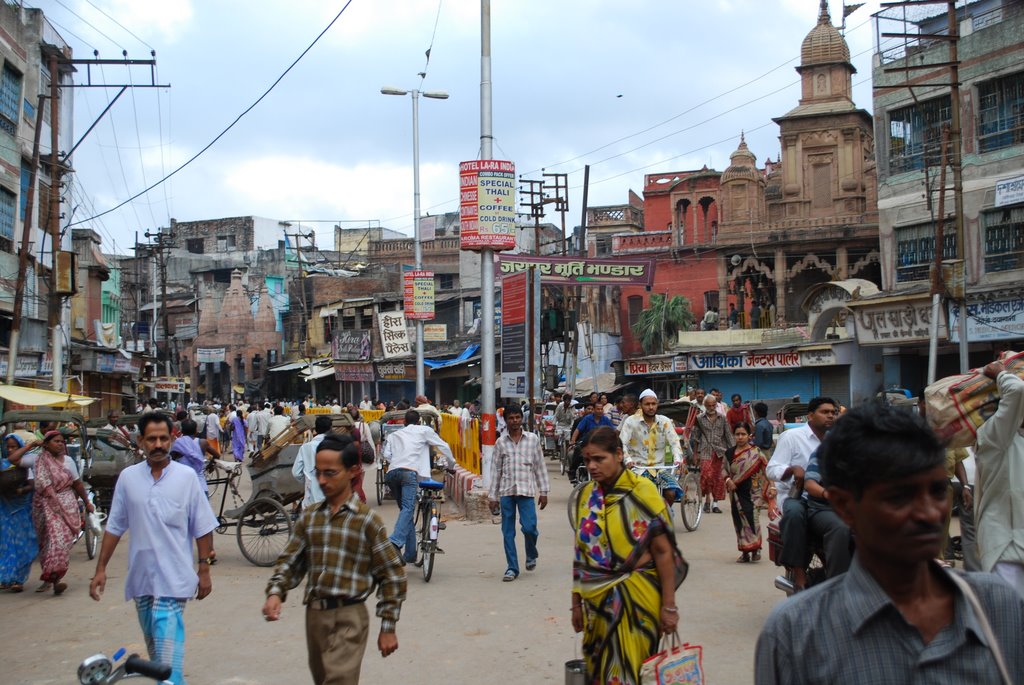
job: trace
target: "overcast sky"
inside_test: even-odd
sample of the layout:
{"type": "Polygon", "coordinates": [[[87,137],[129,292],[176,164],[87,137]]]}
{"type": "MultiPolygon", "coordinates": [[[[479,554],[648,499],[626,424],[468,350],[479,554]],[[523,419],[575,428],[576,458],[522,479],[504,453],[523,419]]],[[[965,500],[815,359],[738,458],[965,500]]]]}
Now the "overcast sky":
{"type": "MultiPolygon", "coordinates": [[[[800,43],[816,21],[819,0],[492,0],[492,52],[495,158],[514,160],[519,174],[539,179],[543,169],[570,174],[570,227],[579,223],[583,164],[591,164],[590,206],[625,203],[630,189],[642,192],[644,174],[712,167],[723,171],[743,129],[759,164],[779,154],[778,127],[770,120],[797,105],[800,43]]],[[[316,226],[320,246],[331,246],[334,222],[353,227],[379,224],[412,234],[412,147],[410,98],[380,95],[382,85],[449,91],[449,101],[420,99],[421,204],[425,214],[457,210],[458,162],[479,157],[480,3],[474,0],[353,0],[337,21],[275,88],[212,147],[168,181],[120,209],[82,223],[103,235],[105,251],[127,252],[136,233],[179,222],[250,214],[316,226]],[[426,81],[419,79],[433,40],[426,81]]],[[[128,91],[75,153],[74,223],[106,211],[164,177],[207,145],[273,83],[345,6],[344,0],[39,0],[38,5],[81,59],[98,50],[101,58],[145,58],[155,49],[158,82],[171,87],[128,91]]],[[[853,56],[856,105],[870,111],[874,0],[848,18],[847,38],[853,56]]],[[[116,91],[78,89],[76,95],[76,139],[89,127],[116,91]]],[[[107,66],[98,77],[110,83],[148,82],[148,73],[107,66]]],[[[842,20],[842,0],[828,0],[835,25],[842,20]]]]}

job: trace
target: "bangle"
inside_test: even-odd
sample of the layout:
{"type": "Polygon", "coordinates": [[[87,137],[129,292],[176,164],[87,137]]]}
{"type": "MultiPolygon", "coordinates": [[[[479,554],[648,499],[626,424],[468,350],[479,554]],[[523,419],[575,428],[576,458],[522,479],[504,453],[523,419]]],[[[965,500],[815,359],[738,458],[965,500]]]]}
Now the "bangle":
{"type": "Polygon", "coordinates": [[[678,608],[676,607],[670,607],[664,606],[663,605],[662,610],[671,613],[678,613],[678,608]]]}

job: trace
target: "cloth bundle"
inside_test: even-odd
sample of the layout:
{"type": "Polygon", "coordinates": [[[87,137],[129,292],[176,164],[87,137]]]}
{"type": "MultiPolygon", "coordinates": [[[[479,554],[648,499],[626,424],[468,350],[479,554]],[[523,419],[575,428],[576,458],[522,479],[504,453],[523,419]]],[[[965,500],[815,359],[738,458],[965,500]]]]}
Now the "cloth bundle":
{"type": "MultiPolygon", "coordinates": [[[[924,393],[929,424],[936,433],[950,448],[971,446],[975,443],[978,428],[995,413],[1000,398],[995,381],[983,375],[981,369],[976,369],[967,374],[950,376],[937,381],[926,388],[924,393]]],[[[1006,352],[1000,357],[1007,371],[1024,378],[1024,353],[1006,352]]]]}

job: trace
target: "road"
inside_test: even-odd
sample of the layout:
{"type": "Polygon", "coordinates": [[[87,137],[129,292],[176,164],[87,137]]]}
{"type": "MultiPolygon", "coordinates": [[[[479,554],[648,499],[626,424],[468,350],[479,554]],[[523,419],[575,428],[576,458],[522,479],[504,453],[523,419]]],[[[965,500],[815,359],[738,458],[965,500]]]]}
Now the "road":
{"type": "MultiPolygon", "coordinates": [[[[571,554],[572,537],[565,508],[570,488],[551,463],[552,501],[540,515],[539,567],[509,584],[500,581],[505,569],[499,526],[489,522],[471,523],[450,517],[439,541],[446,553],[438,557],[432,581],[424,583],[418,569],[409,566],[409,590],[398,627],[399,650],[385,660],[374,650],[378,621],[371,617],[371,639],[363,662],[362,681],[473,684],[496,678],[503,683],[564,683],[563,663],[573,657],[577,642],[570,625],[571,554]]],[[[279,623],[266,623],[260,613],[269,569],[253,567],[241,556],[232,530],[214,537],[220,561],[212,568],[213,594],[202,602],[191,602],[186,612],[187,634],[186,675],[191,685],[218,684],[245,685],[308,682],[301,591],[290,595],[279,623]]],[[[63,597],[34,593],[38,564],[25,594],[0,594],[0,640],[10,656],[4,659],[3,683],[45,684],[74,682],[78,662],[97,651],[110,654],[121,646],[145,654],[133,605],[122,601],[127,545],[124,540],[108,569],[107,594],[99,604],[88,598],[88,581],[94,568],[80,542],[73,551],[68,591],[63,597]]],[[[690,565],[690,575],[676,596],[681,612],[680,637],[704,647],[704,662],[710,683],[752,683],[754,644],[765,617],[783,595],[771,586],[776,570],[767,559],[758,564],[739,564],[729,514],[706,514],[698,532],[677,531],[677,540],[690,565]]],[[[397,514],[396,503],[387,500],[379,510],[390,528],[397,514]]]]}

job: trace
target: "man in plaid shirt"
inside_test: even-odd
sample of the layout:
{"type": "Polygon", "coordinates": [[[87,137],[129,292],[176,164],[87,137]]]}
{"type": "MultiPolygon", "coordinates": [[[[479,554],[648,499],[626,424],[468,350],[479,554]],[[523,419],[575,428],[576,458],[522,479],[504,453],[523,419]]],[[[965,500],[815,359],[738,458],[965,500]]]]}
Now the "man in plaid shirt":
{"type": "Polygon", "coordinates": [[[316,476],[325,500],[304,510],[297,521],[287,545],[279,558],[267,587],[263,613],[267,621],[277,621],[288,590],[297,586],[308,571],[309,577],[304,598],[309,666],[315,683],[357,684],[368,635],[369,621],[365,600],[378,585],[376,614],[382,619],[377,645],[384,658],[397,650],[396,624],[406,593],[406,578],[401,560],[379,516],[354,494],[352,483],[361,471],[358,447],[335,434],[326,434],[316,450],[316,476]]]}
{"type": "Polygon", "coordinates": [[[495,446],[489,492],[489,497],[492,514],[497,514],[499,509],[499,498],[507,568],[502,581],[513,582],[519,574],[519,569],[515,537],[516,513],[518,509],[525,541],[526,555],[526,570],[532,571],[536,566],[538,556],[537,545],[538,532],[536,511],[534,499],[539,494],[540,509],[545,509],[548,501],[549,483],[539,437],[534,433],[524,432],[522,410],[519,406],[509,405],[504,412],[507,430],[497,441],[495,446]]]}

